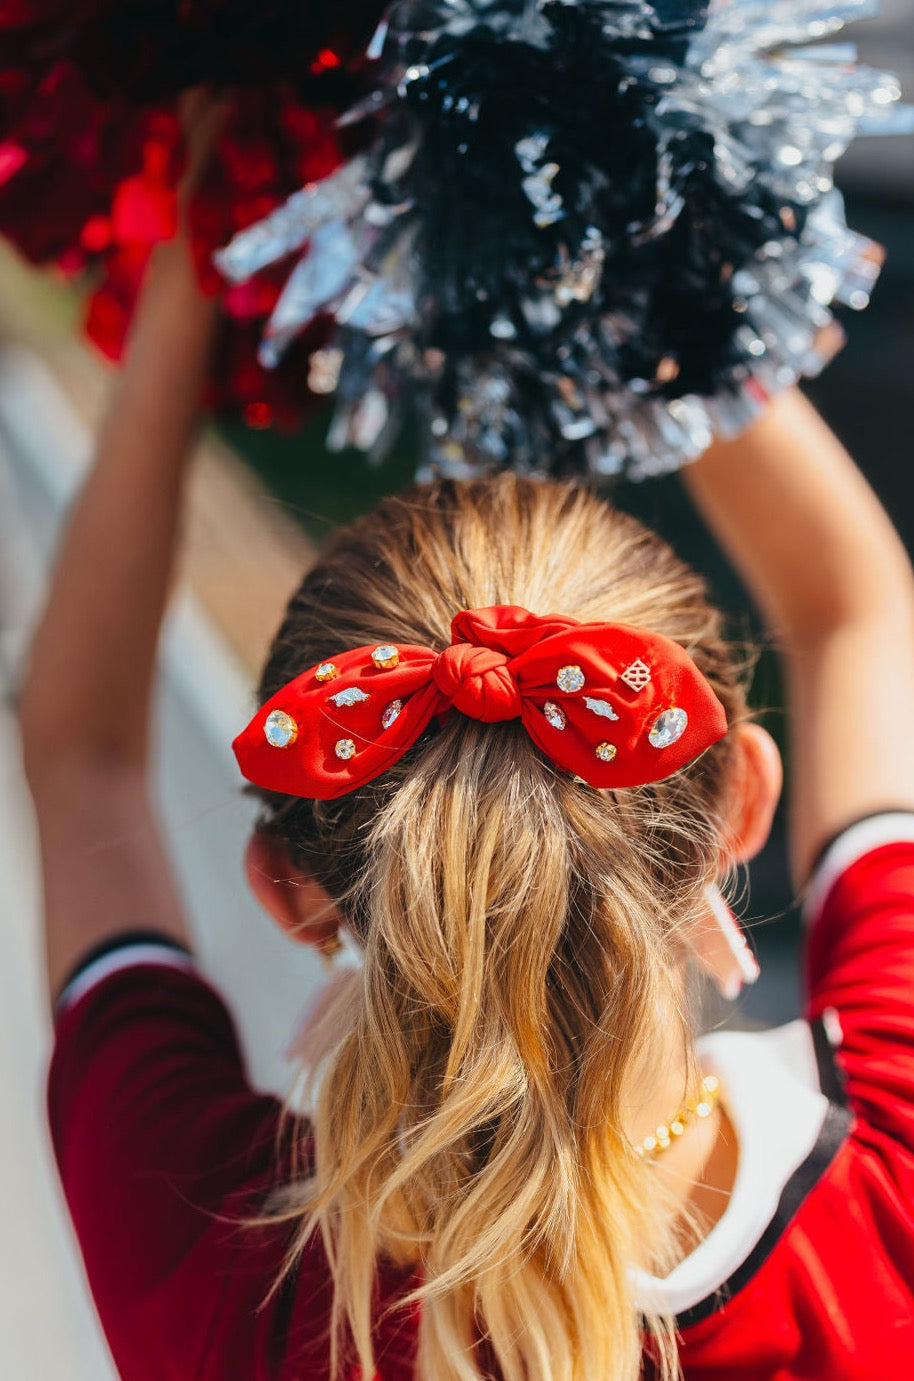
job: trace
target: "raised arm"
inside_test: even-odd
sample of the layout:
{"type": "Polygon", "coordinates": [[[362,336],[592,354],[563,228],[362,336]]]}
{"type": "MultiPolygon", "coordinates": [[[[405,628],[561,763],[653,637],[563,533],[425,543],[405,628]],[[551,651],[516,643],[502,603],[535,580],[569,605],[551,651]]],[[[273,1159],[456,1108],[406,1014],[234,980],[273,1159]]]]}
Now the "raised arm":
{"type": "Polygon", "coordinates": [[[171,577],[182,489],[213,330],[215,304],[200,294],[188,246],[181,235],[155,252],[125,364],[98,445],[95,460],[62,542],[44,614],[36,633],[20,705],[25,766],[36,809],[42,859],[49,987],[53,996],[75,963],[90,949],[122,932],[151,929],[186,942],[186,928],[147,793],[149,721],[157,641],[171,577]]]}
{"type": "Polygon", "coordinates": [[[787,681],[791,745],[790,841],[795,879],[803,883],[819,848],[841,827],[869,812],[887,808],[914,808],[914,735],[908,730],[914,705],[914,578],[903,545],[876,497],[835,436],[798,391],[788,392],[775,401],[763,419],[736,441],[716,443],[683,477],[696,503],[747,584],[781,650],[787,681]]]}

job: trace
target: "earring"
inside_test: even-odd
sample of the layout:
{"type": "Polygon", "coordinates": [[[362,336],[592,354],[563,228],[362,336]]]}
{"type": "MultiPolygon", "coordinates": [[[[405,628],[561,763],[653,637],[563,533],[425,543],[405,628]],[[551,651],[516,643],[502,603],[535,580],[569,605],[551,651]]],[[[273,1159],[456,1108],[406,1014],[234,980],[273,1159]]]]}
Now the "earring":
{"type": "Polygon", "coordinates": [[[317,942],[316,948],[329,968],[333,968],[335,959],[346,948],[338,930],[327,935],[317,942]]]}
{"type": "Polygon", "coordinates": [[[707,912],[696,921],[689,933],[698,962],[715,983],[722,995],[731,1002],[739,996],[745,985],[755,983],[760,973],[760,967],[746,940],[739,923],[715,883],[705,886],[704,895],[707,905],[707,912]]]}

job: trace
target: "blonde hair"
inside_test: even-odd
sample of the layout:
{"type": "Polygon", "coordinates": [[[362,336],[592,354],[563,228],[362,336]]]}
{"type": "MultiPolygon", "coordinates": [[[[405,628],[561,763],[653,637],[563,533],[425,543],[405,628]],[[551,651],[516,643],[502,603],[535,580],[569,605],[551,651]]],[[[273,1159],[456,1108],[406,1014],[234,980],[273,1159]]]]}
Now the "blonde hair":
{"type": "MultiPolygon", "coordinates": [[[[286,1190],[282,1215],[297,1221],[297,1250],[319,1229],[333,1273],[332,1365],[335,1373],[357,1357],[365,1377],[373,1376],[373,1303],[379,1262],[417,1268],[420,1281],[403,1306],[421,1302],[418,1375],[433,1381],[478,1381],[496,1368],[506,1381],[633,1381],[640,1373],[645,1324],[664,1378],[677,1371],[672,1320],[638,1314],[630,1268],[665,1269],[674,1249],[672,1217],[647,1164],[636,1159],[623,1130],[623,1110],[654,1077],[671,1044],[691,1050],[691,1026],[684,988],[682,933],[719,861],[729,737],[667,781],[617,793],[597,791],[555,769],[515,722],[484,725],[455,713],[435,726],[383,778],[348,796],[324,803],[265,794],[263,828],[285,840],[294,859],[328,889],[364,950],[364,966],[325,1018],[313,1113],[313,1160],[286,1190]]],[[[291,601],[262,679],[263,700],[305,668],[347,647],[390,641],[446,647],[451,617],[459,610],[512,602],[539,613],[644,625],[685,645],[725,705],[731,724],[744,710],[742,683],[700,579],[643,526],[575,486],[504,477],[417,487],[342,530],[291,601]]]]}

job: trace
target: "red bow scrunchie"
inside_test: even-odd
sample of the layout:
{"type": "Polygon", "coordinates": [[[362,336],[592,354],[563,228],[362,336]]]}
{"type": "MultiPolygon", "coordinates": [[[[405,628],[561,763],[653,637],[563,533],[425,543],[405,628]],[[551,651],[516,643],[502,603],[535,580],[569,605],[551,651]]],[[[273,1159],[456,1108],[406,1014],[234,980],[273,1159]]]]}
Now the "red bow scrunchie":
{"type": "Polygon", "coordinates": [[[727,733],[724,708],[686,651],[668,638],[635,626],[581,622],[562,616],[538,617],[515,605],[457,613],[452,623],[452,645],[441,653],[411,644],[353,648],[308,670],[288,683],[262,707],[232,745],[244,777],[264,789],[307,798],[332,799],[364,785],[393,765],[417,740],[435,716],[453,709],[488,723],[520,718],[533,741],[556,766],[599,788],[628,787],[666,778],[727,733]]]}

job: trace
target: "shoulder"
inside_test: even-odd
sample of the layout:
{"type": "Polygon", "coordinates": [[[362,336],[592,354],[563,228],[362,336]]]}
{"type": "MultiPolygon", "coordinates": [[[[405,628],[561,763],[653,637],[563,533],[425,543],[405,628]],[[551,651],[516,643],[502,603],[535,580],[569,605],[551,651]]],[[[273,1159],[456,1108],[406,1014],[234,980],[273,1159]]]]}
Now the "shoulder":
{"type": "Polygon", "coordinates": [[[687,1327],[716,1312],[722,1300],[735,1294],[760,1270],[784,1234],[803,1202],[825,1175],[849,1133],[853,1121],[842,1102],[829,1040],[824,1030],[818,1036],[810,1023],[800,1019],[780,1028],[755,1032],[721,1031],[700,1039],[700,1065],[720,1078],[727,1111],[738,1138],[738,1168],[728,1208],[701,1244],[664,1279],[640,1282],[663,1309],[677,1315],[680,1327],[687,1327]]]}
{"type": "Polygon", "coordinates": [[[842,1233],[874,1262],[914,1253],[914,1228],[906,1201],[914,1192],[914,822],[912,811],[885,811],[849,824],[822,849],[805,896],[810,993],[807,1017],[768,1031],[714,1033],[700,1041],[702,1063],[720,1076],[740,1145],[737,1178],[727,1212],[701,1245],[661,1284],[667,1305],[690,1334],[727,1305],[727,1318],[743,1317],[779,1279],[799,1317],[808,1304],[795,1272],[805,1281],[819,1252],[821,1269],[829,1271],[827,1257],[842,1233]]]}
{"type": "Polygon", "coordinates": [[[128,1183],[149,1171],[198,1179],[209,1209],[253,1168],[269,1162],[267,1150],[281,1114],[277,1101],[252,1089],[233,1020],[220,994],[200,973],[192,956],[181,945],[154,934],[139,933],[110,942],[87,956],[63,988],[56,1007],[54,1041],[48,1077],[48,1110],[52,1139],[65,1192],[80,1235],[93,1229],[92,1199],[107,1177],[111,1184],[128,1183]]]}
{"type": "Polygon", "coordinates": [[[253,1374],[256,1360],[282,1338],[288,1291],[270,1292],[281,1276],[289,1245],[287,1225],[262,1219],[272,1191],[286,1184],[309,1153],[309,1127],[284,1117],[278,1101],[252,1088],[232,1018],[218,991],[201,975],[192,956],[179,945],[154,934],[133,934],[87,955],[60,994],[48,1088],[50,1124],[59,1173],[98,1312],[117,1365],[125,1376],[177,1375],[194,1358],[194,1376],[220,1378],[239,1366],[253,1374]]]}
{"type": "Polygon", "coordinates": [[[106,940],[91,948],[70,971],[54,1001],[54,1013],[56,1023],[86,995],[111,976],[138,967],[168,968],[191,974],[199,974],[196,961],[187,947],[158,931],[128,931],[106,940]]]}
{"type": "Polygon", "coordinates": [[[805,890],[803,913],[806,924],[811,928],[841,904],[851,887],[877,893],[883,889],[899,863],[914,862],[914,810],[887,810],[869,814],[850,823],[829,839],[819,852],[805,890]]]}

